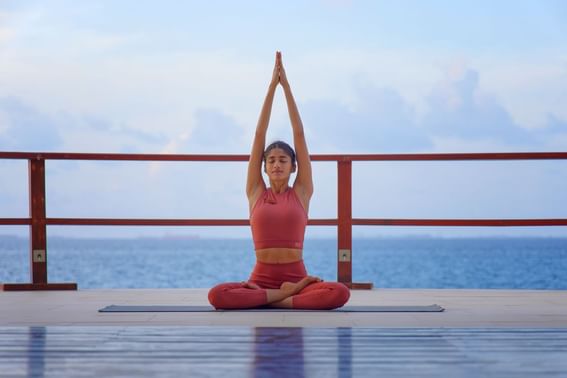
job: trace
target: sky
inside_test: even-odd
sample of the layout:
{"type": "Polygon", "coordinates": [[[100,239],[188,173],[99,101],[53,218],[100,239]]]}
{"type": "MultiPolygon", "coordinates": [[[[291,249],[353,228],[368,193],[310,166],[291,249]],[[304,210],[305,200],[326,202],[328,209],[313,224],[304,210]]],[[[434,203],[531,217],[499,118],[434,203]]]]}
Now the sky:
{"type": "MultiPolygon", "coordinates": [[[[372,1],[322,0],[277,2],[271,1],[21,1],[0,0],[0,151],[248,154],[271,74],[276,50],[282,51],[284,64],[301,114],[311,154],[567,151],[567,3],[563,1],[372,1]]],[[[565,161],[471,162],[358,162],[353,165],[353,217],[365,218],[567,218],[567,166],[565,161]]],[[[47,162],[47,217],[164,218],[248,218],[245,190],[246,163],[169,163],[52,161],[47,162]]],[[[247,227],[176,227],[51,227],[48,235],[107,237],[154,236],[251,237],[247,227]]],[[[566,227],[514,228],[354,227],[354,237],[410,235],[452,236],[567,236],[566,227]]],[[[26,161],[0,160],[0,217],[28,217],[26,161]]],[[[336,218],[336,163],[313,162],[315,191],[310,210],[310,218],[336,218]]],[[[292,135],[283,93],[277,89],[267,141],[290,140],[292,135]]],[[[306,237],[335,237],[335,227],[311,226],[306,237]]],[[[0,234],[27,234],[26,227],[2,226],[0,234]]]]}

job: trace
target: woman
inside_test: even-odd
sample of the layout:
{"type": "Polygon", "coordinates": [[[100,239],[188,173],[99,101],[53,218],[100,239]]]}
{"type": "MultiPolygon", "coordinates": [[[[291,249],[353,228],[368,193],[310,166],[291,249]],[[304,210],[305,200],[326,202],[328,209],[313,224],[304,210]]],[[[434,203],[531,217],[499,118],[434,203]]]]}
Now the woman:
{"type": "Polygon", "coordinates": [[[331,309],[343,306],[351,296],[349,290],[344,284],[323,282],[320,278],[307,275],[303,262],[302,249],[309,205],[313,191],[312,170],[302,124],[281,59],[281,53],[277,51],[275,65],[271,82],[260,115],[249,161],[246,191],[249,202],[250,219],[257,261],[248,282],[219,284],[209,291],[208,300],[216,309],[239,309],[259,307],[268,307],[306,309],[331,309]],[[293,131],[294,144],[296,153],[287,143],[279,141],[273,143],[264,150],[265,142],[275,91],[279,83],[283,88],[293,131]],[[262,161],[271,186],[267,188],[262,175],[262,161]],[[292,188],[288,185],[291,174],[297,170],[297,175],[292,188]]]}

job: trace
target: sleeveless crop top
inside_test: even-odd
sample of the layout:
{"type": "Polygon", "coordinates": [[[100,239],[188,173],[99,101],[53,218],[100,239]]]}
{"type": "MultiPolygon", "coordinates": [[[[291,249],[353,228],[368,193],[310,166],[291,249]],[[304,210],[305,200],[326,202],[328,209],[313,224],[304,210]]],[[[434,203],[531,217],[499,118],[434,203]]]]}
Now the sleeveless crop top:
{"type": "Polygon", "coordinates": [[[275,193],[268,187],[258,199],[251,212],[250,221],[255,248],[256,250],[267,248],[289,248],[302,249],[308,216],[305,210],[293,188],[289,187],[284,193],[275,193]]]}

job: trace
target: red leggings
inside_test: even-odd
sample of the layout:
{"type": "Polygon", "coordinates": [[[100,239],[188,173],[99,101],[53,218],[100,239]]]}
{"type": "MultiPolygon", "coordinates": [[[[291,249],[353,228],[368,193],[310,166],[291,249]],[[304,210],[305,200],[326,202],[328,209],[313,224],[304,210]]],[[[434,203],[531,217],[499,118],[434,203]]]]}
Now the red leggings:
{"type": "MultiPolygon", "coordinates": [[[[279,289],[283,282],[297,282],[307,275],[303,262],[303,260],[291,263],[279,264],[272,264],[257,262],[248,281],[261,287],[261,289],[252,289],[244,287],[242,283],[235,282],[218,284],[209,291],[208,296],[209,302],[217,309],[242,309],[260,307],[267,305],[267,294],[266,289],[279,289]]],[[[350,292],[347,286],[341,283],[333,282],[318,282],[308,285],[292,298],[292,307],[296,309],[325,309],[329,310],[343,306],[349,300],[350,292]]]]}

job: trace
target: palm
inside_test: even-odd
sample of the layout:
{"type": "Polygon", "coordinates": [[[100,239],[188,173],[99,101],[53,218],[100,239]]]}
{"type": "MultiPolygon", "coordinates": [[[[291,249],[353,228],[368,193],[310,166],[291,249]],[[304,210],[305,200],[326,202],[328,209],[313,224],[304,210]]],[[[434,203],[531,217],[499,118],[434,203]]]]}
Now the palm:
{"type": "Polygon", "coordinates": [[[289,85],[284,67],[283,68],[282,57],[281,52],[277,51],[276,54],[276,58],[272,77],[271,84],[273,86],[277,86],[275,85],[280,84],[285,87],[289,85]]]}
{"type": "Polygon", "coordinates": [[[279,52],[277,52],[276,55],[276,59],[274,67],[273,72],[271,83],[274,87],[279,83],[280,79],[280,64],[279,64],[281,56],[279,52]]]}
{"type": "Polygon", "coordinates": [[[285,70],[283,66],[281,52],[278,52],[276,56],[277,64],[277,66],[279,70],[279,80],[280,84],[284,85],[284,86],[289,84],[287,78],[285,70]]]}

